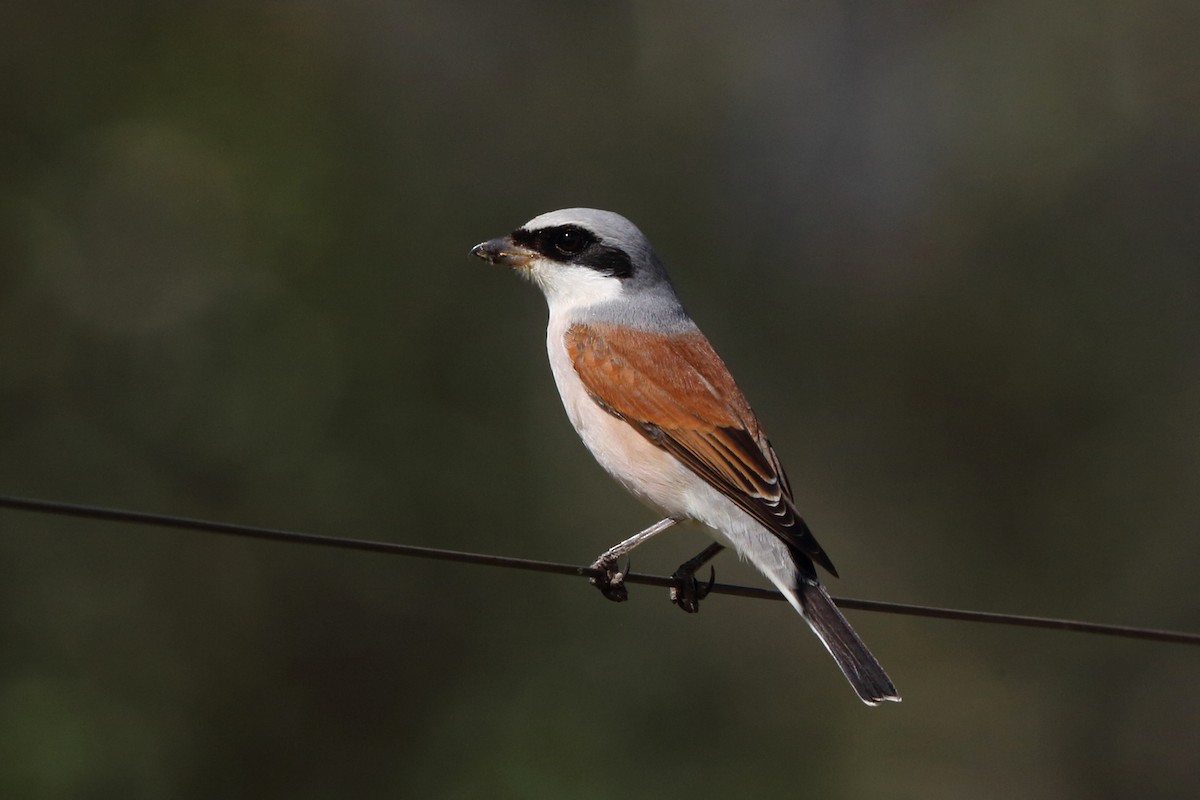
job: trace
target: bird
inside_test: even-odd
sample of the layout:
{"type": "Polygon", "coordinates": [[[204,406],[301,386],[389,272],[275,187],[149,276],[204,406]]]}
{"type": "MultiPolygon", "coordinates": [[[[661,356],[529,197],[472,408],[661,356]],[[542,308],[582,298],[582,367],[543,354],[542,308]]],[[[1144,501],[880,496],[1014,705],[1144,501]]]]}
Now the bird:
{"type": "Polygon", "coordinates": [[[663,519],[606,551],[593,564],[601,576],[592,580],[610,600],[627,598],[618,560],[640,544],[685,520],[707,526],[716,542],[676,571],[672,599],[692,613],[713,582],[701,586],[692,578],[696,570],[728,545],[756,567],[784,596],[822,642],[862,701],[871,706],[901,699],[887,673],[837,607],[817,575],[816,564],[836,577],[838,572],[799,513],[784,470],[759,421],[721,358],[682,306],[665,267],[640,229],[616,212],[587,208],[567,208],[540,214],[507,235],[477,244],[470,253],[492,264],[511,268],[541,289],[548,306],[547,349],[551,370],[568,418],[591,454],[625,489],[663,515],[663,519]]]}

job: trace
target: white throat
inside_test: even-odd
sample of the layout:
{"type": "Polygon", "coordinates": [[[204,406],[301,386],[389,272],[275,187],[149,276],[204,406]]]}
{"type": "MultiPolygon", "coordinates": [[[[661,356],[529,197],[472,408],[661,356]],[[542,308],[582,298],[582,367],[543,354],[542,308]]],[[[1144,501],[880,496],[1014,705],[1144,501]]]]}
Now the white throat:
{"type": "Polygon", "coordinates": [[[546,298],[550,316],[556,318],[571,316],[573,312],[613,300],[622,295],[621,281],[588,268],[550,263],[533,264],[529,272],[529,277],[543,292],[546,298]]]}

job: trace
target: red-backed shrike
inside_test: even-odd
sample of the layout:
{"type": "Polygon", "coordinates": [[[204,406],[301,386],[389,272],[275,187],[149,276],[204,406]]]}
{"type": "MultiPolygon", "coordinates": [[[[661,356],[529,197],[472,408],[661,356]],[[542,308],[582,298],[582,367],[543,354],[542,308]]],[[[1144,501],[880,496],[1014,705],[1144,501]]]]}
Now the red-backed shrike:
{"type": "Polygon", "coordinates": [[[626,598],[616,560],[652,536],[683,520],[696,520],[712,530],[718,542],[680,568],[673,597],[684,610],[694,611],[705,590],[691,578],[695,570],[727,544],[756,566],[786,597],[824,644],[864,703],[901,700],[887,674],[834,604],[817,577],[814,562],[836,576],[836,570],[797,511],[784,471],[758,420],[717,353],[683,309],[663,265],[640,230],[619,214],[577,207],[540,215],[505,237],[478,244],[471,253],[489,262],[514,268],[541,288],[549,305],[547,344],[552,371],[569,419],[597,461],[627,489],[666,516],[663,520],[604,553],[596,563],[607,577],[596,582],[610,599],[626,598]]]}

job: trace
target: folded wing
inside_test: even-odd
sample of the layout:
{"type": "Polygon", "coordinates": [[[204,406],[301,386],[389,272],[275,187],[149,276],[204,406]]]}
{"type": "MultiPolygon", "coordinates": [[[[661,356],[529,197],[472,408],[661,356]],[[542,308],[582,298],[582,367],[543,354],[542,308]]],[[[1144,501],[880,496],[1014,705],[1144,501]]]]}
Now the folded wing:
{"type": "Polygon", "coordinates": [[[666,335],[639,331],[633,336],[626,328],[599,324],[576,324],[566,332],[565,343],[576,371],[591,397],[608,412],[629,423],[651,442],[669,452],[788,545],[802,570],[813,576],[810,558],[836,576],[836,570],[795,508],[790,489],[780,463],[750,407],[716,352],[700,332],[666,335]]]}

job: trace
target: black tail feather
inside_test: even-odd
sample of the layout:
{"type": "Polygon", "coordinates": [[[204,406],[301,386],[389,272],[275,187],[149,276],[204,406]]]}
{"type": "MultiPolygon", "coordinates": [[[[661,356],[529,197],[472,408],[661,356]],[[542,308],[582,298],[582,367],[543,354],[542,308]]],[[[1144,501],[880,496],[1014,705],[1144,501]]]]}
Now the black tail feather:
{"type": "Polygon", "coordinates": [[[899,702],[901,698],[885,671],[833,602],[823,586],[816,582],[800,578],[798,592],[804,610],[803,616],[829,651],[856,692],[865,703],[872,705],[885,701],[899,702]]]}

